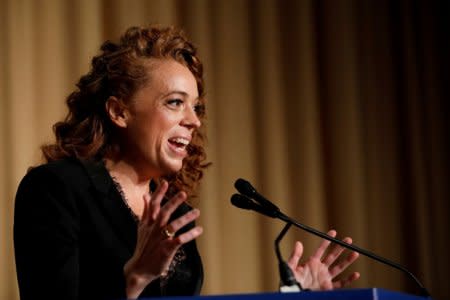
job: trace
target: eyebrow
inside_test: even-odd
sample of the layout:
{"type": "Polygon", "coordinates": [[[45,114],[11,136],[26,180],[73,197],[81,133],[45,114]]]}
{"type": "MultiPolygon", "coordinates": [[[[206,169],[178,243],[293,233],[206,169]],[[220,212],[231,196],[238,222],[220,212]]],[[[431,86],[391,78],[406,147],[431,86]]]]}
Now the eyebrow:
{"type": "MultiPolygon", "coordinates": [[[[175,90],[176,91],[172,91],[163,95],[164,98],[172,94],[180,94],[186,97],[190,95],[189,94],[183,91],[175,90]]],[[[198,97],[193,100],[199,100],[200,98],[200,96],[198,96],[198,97]]]]}

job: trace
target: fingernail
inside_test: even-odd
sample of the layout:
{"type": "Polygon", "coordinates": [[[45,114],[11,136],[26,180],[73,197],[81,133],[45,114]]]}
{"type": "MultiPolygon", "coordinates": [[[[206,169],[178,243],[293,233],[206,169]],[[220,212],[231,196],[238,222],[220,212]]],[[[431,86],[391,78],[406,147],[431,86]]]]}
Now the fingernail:
{"type": "Polygon", "coordinates": [[[183,191],[179,191],[181,192],[178,192],[176,196],[179,198],[186,198],[187,196],[185,192],[183,191]]]}

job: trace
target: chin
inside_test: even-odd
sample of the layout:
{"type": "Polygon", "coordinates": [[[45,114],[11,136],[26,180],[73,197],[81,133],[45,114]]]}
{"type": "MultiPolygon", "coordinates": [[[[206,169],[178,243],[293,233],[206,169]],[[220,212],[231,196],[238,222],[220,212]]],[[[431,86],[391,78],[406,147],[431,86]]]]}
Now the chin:
{"type": "Polygon", "coordinates": [[[174,162],[166,163],[163,168],[165,174],[171,174],[179,172],[182,168],[183,164],[182,165],[182,161],[178,162],[174,162]]]}

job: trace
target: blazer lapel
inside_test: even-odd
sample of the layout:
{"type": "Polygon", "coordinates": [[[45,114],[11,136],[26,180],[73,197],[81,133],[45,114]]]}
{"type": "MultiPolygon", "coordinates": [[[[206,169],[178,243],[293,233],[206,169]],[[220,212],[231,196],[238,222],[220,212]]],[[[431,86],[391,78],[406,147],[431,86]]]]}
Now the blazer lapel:
{"type": "Polygon", "coordinates": [[[131,253],[134,251],[137,237],[137,226],[135,221],[128,209],[121,196],[115,187],[111,178],[103,163],[95,161],[81,161],[90,179],[95,193],[94,198],[104,212],[118,238],[122,240],[131,253]]]}

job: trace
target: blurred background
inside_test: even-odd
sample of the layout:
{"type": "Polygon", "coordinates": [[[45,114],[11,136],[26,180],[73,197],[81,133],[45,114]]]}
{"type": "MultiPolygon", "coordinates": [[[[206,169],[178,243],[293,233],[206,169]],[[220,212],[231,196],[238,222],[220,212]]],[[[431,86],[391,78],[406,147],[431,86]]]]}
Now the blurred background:
{"type": "MultiPolygon", "coordinates": [[[[206,276],[203,294],[276,291],[278,284],[278,274],[272,242],[284,224],[232,207],[229,202],[235,180],[240,177],[250,180],[258,190],[278,205],[287,214],[322,231],[335,228],[340,238],[351,235],[357,245],[405,265],[424,283],[435,299],[450,299],[449,270],[449,128],[448,91],[450,12],[448,1],[337,0],[333,1],[220,0],[146,0],[0,0],[0,267],[0,299],[18,299],[12,239],[14,197],[18,184],[28,167],[41,161],[39,146],[53,139],[51,126],[66,115],[65,98],[74,88],[79,77],[88,71],[90,60],[104,40],[117,38],[128,26],[154,23],[180,25],[196,44],[205,65],[208,102],[208,155],[213,164],[208,170],[196,203],[202,211],[201,223],[206,231],[198,241],[205,265],[206,276]]],[[[401,272],[362,257],[351,270],[359,270],[363,276],[353,287],[377,287],[417,294],[414,284],[401,272]]],[[[283,256],[288,257],[295,240],[302,240],[307,257],[321,240],[292,228],[283,243],[283,256]]]]}

